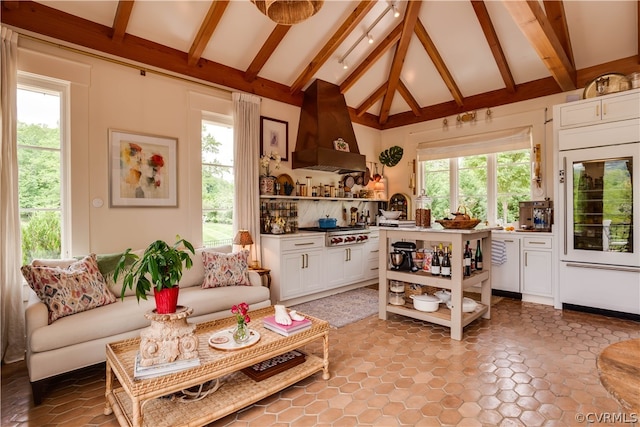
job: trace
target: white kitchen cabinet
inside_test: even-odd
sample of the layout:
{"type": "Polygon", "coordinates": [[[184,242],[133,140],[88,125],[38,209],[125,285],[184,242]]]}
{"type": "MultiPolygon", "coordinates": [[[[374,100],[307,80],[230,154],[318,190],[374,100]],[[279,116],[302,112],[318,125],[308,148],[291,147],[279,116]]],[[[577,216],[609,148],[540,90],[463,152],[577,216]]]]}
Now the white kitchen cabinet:
{"type": "Polygon", "coordinates": [[[356,281],[362,280],[364,276],[364,245],[350,245],[327,249],[326,254],[327,263],[326,278],[327,287],[332,288],[356,281]]]}
{"type": "Polygon", "coordinates": [[[522,269],[522,293],[525,294],[553,298],[553,268],[552,237],[524,237],[522,244],[522,253],[521,257],[522,269]]]}
{"type": "Polygon", "coordinates": [[[365,259],[364,266],[364,279],[377,279],[379,271],[379,254],[380,250],[379,243],[379,231],[372,231],[369,235],[368,241],[364,246],[364,255],[365,259]]]}
{"type": "Polygon", "coordinates": [[[567,127],[580,126],[611,121],[623,120],[638,117],[640,108],[638,101],[637,93],[621,93],[616,95],[609,95],[605,97],[565,104],[567,105],[560,107],[560,128],[567,127]]]}
{"type": "Polygon", "coordinates": [[[316,233],[301,233],[285,237],[273,235],[261,235],[263,265],[271,270],[272,286],[271,284],[272,302],[276,303],[322,290],[325,286],[324,279],[324,235],[316,233]]]}
{"type": "MultiPolygon", "coordinates": [[[[521,293],[520,282],[520,238],[517,236],[499,237],[494,234],[492,238],[494,242],[504,242],[505,247],[506,261],[501,264],[492,264],[492,289],[517,293],[521,293]]],[[[491,262],[491,258],[485,255],[486,262],[491,262]]]]}

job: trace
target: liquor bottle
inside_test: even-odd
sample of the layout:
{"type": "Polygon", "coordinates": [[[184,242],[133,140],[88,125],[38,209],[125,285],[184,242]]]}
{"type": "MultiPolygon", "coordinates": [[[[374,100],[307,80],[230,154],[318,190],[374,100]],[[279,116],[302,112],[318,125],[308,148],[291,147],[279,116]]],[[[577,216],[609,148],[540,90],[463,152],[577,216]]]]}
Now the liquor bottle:
{"type": "Polygon", "coordinates": [[[475,256],[476,269],[480,272],[483,268],[483,256],[481,248],[480,240],[477,240],[477,246],[475,256]]]}
{"type": "Polygon", "coordinates": [[[440,264],[442,264],[442,263],[444,256],[443,245],[441,242],[438,246],[438,255],[440,264]]]}
{"type": "Polygon", "coordinates": [[[434,248],[431,265],[431,274],[435,276],[439,276],[441,272],[441,267],[438,254],[437,248],[435,245],[434,248]]]}
{"type": "Polygon", "coordinates": [[[463,275],[466,276],[470,276],[471,274],[471,261],[472,255],[469,241],[467,241],[465,247],[464,251],[463,266],[464,267],[463,271],[463,275]]]}
{"type": "Polygon", "coordinates": [[[444,247],[444,253],[443,260],[441,264],[441,276],[445,277],[446,278],[451,278],[451,264],[448,247],[444,247]]]}

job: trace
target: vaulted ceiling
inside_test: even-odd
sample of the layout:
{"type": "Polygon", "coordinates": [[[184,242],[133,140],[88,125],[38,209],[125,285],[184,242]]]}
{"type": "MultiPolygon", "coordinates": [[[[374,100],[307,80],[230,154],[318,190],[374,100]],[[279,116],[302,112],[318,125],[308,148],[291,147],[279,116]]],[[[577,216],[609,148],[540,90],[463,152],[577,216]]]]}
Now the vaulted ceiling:
{"type": "Polygon", "coordinates": [[[317,15],[292,26],[278,25],[264,15],[248,0],[226,1],[128,1],[2,1],[1,21],[26,35],[60,42],[66,46],[85,48],[139,63],[153,70],[164,70],[223,87],[251,93],[294,105],[301,105],[303,90],[316,78],[339,86],[346,99],[353,122],[380,129],[386,129],[581,88],[601,74],[615,72],[626,74],[640,70],[639,41],[640,1],[491,1],[473,0],[441,1],[352,1],[326,0],[317,15]],[[400,15],[394,18],[395,7],[400,15]]]}

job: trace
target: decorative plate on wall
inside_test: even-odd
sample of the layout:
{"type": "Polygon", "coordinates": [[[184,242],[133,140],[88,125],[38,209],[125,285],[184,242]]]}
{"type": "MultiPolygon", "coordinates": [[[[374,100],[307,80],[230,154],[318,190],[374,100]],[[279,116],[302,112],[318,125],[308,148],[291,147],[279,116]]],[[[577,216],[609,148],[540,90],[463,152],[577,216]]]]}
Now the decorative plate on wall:
{"type": "Polygon", "coordinates": [[[594,79],[585,86],[583,97],[585,99],[591,98],[602,95],[626,90],[630,89],[630,85],[628,77],[620,73],[606,73],[594,79]]]}

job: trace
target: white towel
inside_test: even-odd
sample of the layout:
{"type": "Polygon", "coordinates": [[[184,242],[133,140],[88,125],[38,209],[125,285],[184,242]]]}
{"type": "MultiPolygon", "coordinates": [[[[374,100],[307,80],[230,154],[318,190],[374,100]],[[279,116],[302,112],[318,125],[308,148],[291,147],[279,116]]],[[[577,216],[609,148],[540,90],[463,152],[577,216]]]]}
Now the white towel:
{"type": "Polygon", "coordinates": [[[492,256],[492,265],[499,265],[503,264],[507,261],[506,246],[506,242],[499,240],[492,240],[491,254],[492,256]]]}

